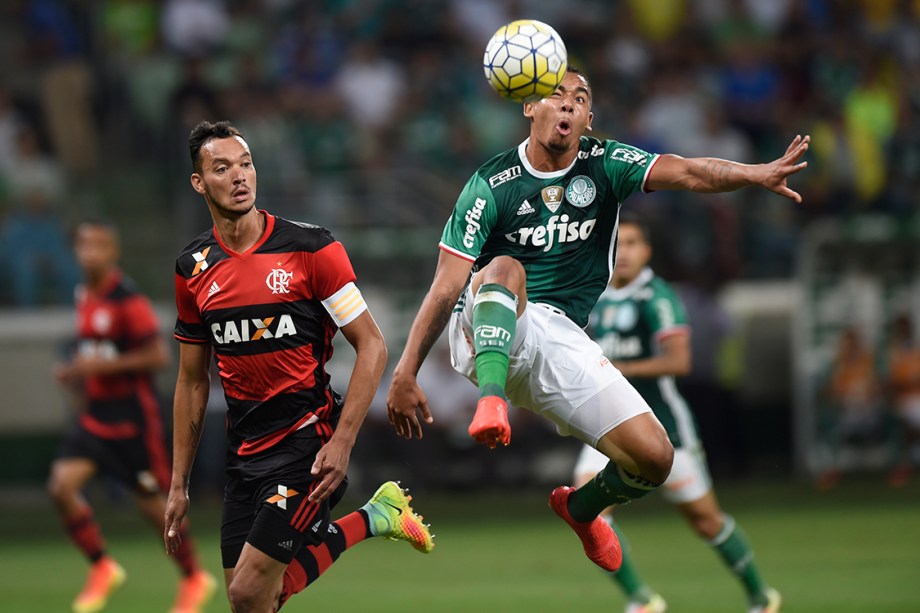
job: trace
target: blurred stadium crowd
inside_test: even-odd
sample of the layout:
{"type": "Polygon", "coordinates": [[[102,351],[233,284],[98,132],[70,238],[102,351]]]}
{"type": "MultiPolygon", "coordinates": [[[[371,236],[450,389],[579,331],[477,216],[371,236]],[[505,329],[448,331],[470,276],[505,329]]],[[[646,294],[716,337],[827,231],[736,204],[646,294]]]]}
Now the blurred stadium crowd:
{"type": "MultiPolygon", "coordinates": [[[[437,236],[463,182],[482,161],[519,141],[527,132],[518,108],[490,92],[479,67],[484,43],[500,24],[524,16],[548,21],[563,35],[572,62],[587,71],[595,91],[595,132],[652,150],[759,162],[778,156],[795,133],[811,133],[810,168],[794,181],[806,200],[799,208],[764,193],[745,192],[715,196],[660,194],[640,198],[661,246],[655,268],[666,277],[712,286],[734,280],[790,277],[798,239],[808,224],[819,217],[875,213],[915,221],[920,190],[920,3],[915,0],[571,0],[562,4],[528,0],[326,0],[14,0],[0,7],[0,244],[1,269],[0,304],[24,306],[68,302],[76,273],[69,255],[68,230],[82,215],[101,212],[122,224],[131,249],[125,266],[160,300],[170,301],[170,268],[176,249],[207,226],[207,212],[187,186],[186,134],[201,119],[229,118],[240,126],[253,149],[260,177],[260,204],[280,214],[327,225],[339,234],[423,228],[429,240],[417,249],[419,260],[432,261],[437,236]]],[[[349,247],[360,261],[365,240],[349,247]]]]}

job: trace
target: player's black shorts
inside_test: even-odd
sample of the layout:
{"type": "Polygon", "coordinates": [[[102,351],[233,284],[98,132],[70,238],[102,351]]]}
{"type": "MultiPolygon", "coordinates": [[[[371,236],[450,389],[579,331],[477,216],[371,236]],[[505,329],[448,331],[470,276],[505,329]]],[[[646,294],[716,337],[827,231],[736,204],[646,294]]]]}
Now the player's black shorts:
{"type": "Polygon", "coordinates": [[[93,403],[86,413],[93,417],[80,416],[65,438],[58,452],[58,459],[75,458],[89,459],[97,465],[99,473],[111,476],[128,487],[142,494],[152,494],[167,488],[170,476],[169,454],[163,436],[159,414],[145,416],[137,398],[93,403]],[[118,420],[104,421],[100,420],[117,415],[118,420]]]}
{"type": "Polygon", "coordinates": [[[331,510],[341,499],[347,487],[347,478],[332,495],[321,503],[311,503],[306,498],[319,482],[310,472],[323,441],[313,427],[306,427],[285,438],[266,451],[250,456],[240,457],[232,452],[228,453],[221,536],[221,547],[223,568],[234,568],[246,541],[263,553],[285,564],[290,563],[296,551],[306,543],[318,544],[323,541],[327,532],[331,510]]]}

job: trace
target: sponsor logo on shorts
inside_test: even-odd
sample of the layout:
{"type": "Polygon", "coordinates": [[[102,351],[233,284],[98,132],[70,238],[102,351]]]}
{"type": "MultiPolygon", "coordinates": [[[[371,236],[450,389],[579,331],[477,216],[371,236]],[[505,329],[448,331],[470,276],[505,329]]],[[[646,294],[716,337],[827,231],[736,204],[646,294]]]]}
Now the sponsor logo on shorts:
{"type": "Polygon", "coordinates": [[[270,504],[275,504],[282,509],[287,510],[287,501],[300,493],[290,487],[290,489],[283,485],[277,485],[277,493],[269,497],[266,502],[270,504]]]}
{"type": "Polygon", "coordinates": [[[285,550],[286,551],[292,551],[293,545],[293,540],[288,540],[284,541],[278,542],[277,546],[281,549],[285,550]]]}

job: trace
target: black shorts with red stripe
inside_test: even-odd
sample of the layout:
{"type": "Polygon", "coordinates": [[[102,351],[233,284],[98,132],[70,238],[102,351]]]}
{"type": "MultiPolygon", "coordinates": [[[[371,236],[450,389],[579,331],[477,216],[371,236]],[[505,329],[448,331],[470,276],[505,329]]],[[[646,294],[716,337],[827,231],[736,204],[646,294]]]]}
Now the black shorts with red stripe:
{"type": "Polygon", "coordinates": [[[329,437],[332,428],[326,421],[300,429],[263,451],[253,455],[239,456],[231,451],[228,455],[221,534],[221,548],[223,567],[227,569],[235,567],[246,542],[267,555],[285,564],[290,563],[297,551],[306,544],[320,544],[325,538],[329,524],[331,510],[341,499],[347,487],[346,478],[333,494],[323,502],[310,502],[307,497],[320,482],[310,472],[319,450],[329,437]]]}
{"type": "Polygon", "coordinates": [[[101,401],[95,401],[79,416],[64,440],[58,452],[58,459],[87,459],[96,464],[99,473],[113,477],[127,487],[141,494],[152,494],[168,490],[171,474],[169,456],[158,411],[149,411],[138,397],[132,397],[125,399],[101,401]]]}

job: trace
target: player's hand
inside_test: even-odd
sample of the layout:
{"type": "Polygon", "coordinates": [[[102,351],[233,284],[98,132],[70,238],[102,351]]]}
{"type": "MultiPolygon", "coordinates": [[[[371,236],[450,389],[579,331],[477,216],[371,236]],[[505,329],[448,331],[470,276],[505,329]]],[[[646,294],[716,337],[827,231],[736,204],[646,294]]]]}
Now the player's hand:
{"type": "Polygon", "coordinates": [[[353,443],[349,444],[344,440],[334,436],[319,450],[311,470],[313,476],[320,479],[319,483],[309,495],[309,501],[322,501],[329,497],[339,486],[346,475],[353,443]]]}
{"type": "Polygon", "coordinates": [[[758,182],[761,186],[798,203],[802,203],[802,198],[799,193],[789,188],[787,184],[787,178],[807,167],[807,161],[799,161],[809,148],[810,136],[797,135],[793,140],[782,157],[762,166],[764,173],[762,177],[758,182]]]}
{"type": "Polygon", "coordinates": [[[171,555],[177,551],[181,543],[180,528],[187,514],[189,506],[188,492],[180,488],[170,488],[166,504],[165,519],[164,540],[167,554],[171,555]]]}
{"type": "Polygon", "coordinates": [[[393,425],[398,435],[408,439],[416,438],[421,439],[423,435],[419,414],[426,424],[433,424],[433,419],[426,396],[417,383],[415,377],[404,377],[394,374],[387,396],[387,414],[389,422],[393,425]]]}

